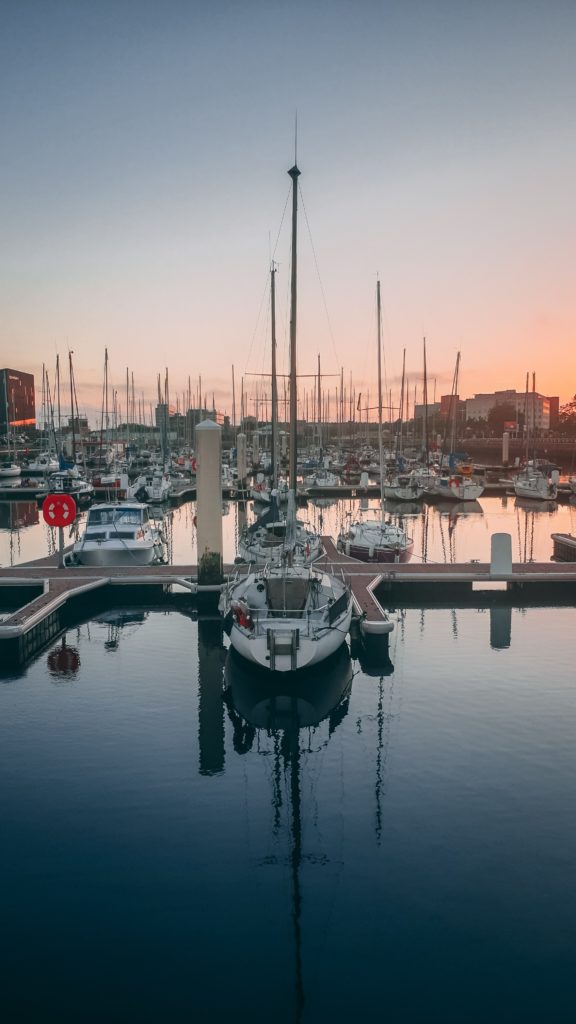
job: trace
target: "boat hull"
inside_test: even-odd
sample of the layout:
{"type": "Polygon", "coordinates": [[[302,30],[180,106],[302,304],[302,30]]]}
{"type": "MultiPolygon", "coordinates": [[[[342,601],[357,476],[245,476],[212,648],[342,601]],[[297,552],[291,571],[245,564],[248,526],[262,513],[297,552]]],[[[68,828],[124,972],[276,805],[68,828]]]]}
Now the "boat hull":
{"type": "MultiPolygon", "coordinates": [[[[292,630],[298,630],[299,640],[294,660],[291,654],[276,654],[275,658],[274,671],[285,673],[311,667],[324,661],[337,651],[343,644],[350,627],[352,611],[351,601],[347,613],[338,624],[337,628],[327,630],[319,637],[309,637],[305,635],[306,625],[305,620],[282,620],[272,619],[264,625],[274,631],[279,636],[285,636],[292,630]]],[[[246,660],[262,667],[270,669],[270,653],[267,633],[256,635],[252,635],[234,623],[230,633],[230,640],[234,650],[246,660]]]]}
{"type": "Polygon", "coordinates": [[[351,542],[345,544],[345,553],[354,558],[364,562],[388,564],[395,564],[408,562],[411,559],[413,551],[413,542],[410,542],[400,549],[395,548],[379,547],[371,548],[351,542]]]}
{"type": "Polygon", "coordinates": [[[73,548],[73,560],[77,563],[85,566],[102,567],[125,565],[140,566],[153,564],[155,557],[155,545],[141,545],[133,547],[119,546],[115,541],[114,544],[104,542],[99,545],[86,544],[83,548],[73,548]]]}

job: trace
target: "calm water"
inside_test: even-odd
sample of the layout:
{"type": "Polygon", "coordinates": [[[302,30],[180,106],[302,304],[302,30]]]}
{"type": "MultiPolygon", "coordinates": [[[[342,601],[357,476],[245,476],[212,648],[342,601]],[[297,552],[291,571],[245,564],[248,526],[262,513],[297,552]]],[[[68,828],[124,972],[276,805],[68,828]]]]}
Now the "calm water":
{"type": "MultiPolygon", "coordinates": [[[[386,514],[396,521],[402,521],[415,540],[413,561],[447,562],[476,560],[487,561],[490,557],[490,537],[493,532],[506,531],[512,534],[513,558],[518,561],[549,560],[552,554],[551,532],[576,532],[576,498],[565,504],[524,502],[508,497],[482,497],[479,502],[437,504],[433,506],[389,503],[386,514]]],[[[0,565],[15,565],[53,553],[57,546],[57,532],[46,525],[35,502],[0,502],[0,565]]],[[[195,503],[188,503],[164,513],[164,529],[168,536],[170,560],[175,564],[196,564],[197,558],[195,503]]],[[[372,511],[377,508],[378,502],[351,499],[338,501],[324,509],[310,503],[297,514],[310,523],[320,532],[336,536],[342,527],[364,507],[372,511]]],[[[253,502],[244,510],[233,501],[223,506],[224,560],[231,563],[235,556],[238,536],[245,521],[254,519],[253,502]]],[[[78,528],[82,528],[86,513],[79,516],[78,528]]],[[[67,530],[66,542],[71,542],[72,534],[67,530]]]]}
{"type": "MultiPolygon", "coordinates": [[[[218,620],[198,621],[190,614],[124,608],[93,619],[62,637],[21,673],[0,679],[0,841],[3,998],[4,1017],[10,1021],[256,1021],[267,1015],[280,1022],[363,1019],[442,1024],[574,1022],[573,965],[576,948],[576,859],[574,609],[399,610],[389,648],[371,671],[355,646],[314,675],[275,691],[230,655],[218,620]]],[[[574,508],[532,515],[491,498],[480,513],[455,519],[437,512],[414,520],[417,552],[427,542],[429,557],[485,558],[493,529],[509,528],[518,546],[528,537],[536,558],[550,553],[550,531],[570,529],[574,508]]],[[[190,506],[173,514],[172,541],[177,560],[191,560],[194,525],[190,506]]],[[[44,527],[20,529],[21,551],[31,550],[44,527]]],[[[235,510],[226,519],[227,545],[234,545],[235,510]]],[[[335,508],[324,514],[335,523],[349,509],[335,508]]]]}

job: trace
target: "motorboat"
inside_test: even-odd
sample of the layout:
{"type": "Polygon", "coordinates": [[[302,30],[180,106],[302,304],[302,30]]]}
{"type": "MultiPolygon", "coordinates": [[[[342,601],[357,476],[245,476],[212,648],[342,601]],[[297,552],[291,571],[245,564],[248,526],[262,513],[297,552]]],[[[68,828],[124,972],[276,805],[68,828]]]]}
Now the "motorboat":
{"type": "Polygon", "coordinates": [[[111,502],[95,504],[89,509],[82,537],[74,544],[72,552],[67,556],[67,564],[90,566],[136,565],[147,565],[163,561],[165,546],[161,531],[151,524],[147,505],[139,502],[111,502]]]}

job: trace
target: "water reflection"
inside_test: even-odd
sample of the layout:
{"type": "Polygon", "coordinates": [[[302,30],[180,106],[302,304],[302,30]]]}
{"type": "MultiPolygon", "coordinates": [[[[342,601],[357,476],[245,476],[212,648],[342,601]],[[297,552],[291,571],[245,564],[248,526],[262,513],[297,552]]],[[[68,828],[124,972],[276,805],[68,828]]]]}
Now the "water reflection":
{"type": "Polygon", "coordinates": [[[49,652],[46,663],[51,677],[56,680],[69,680],[75,678],[81,666],[81,661],[79,652],[77,648],[67,644],[66,634],[64,634],[59,644],[49,652]]]}
{"type": "Polygon", "coordinates": [[[322,673],[303,670],[295,679],[283,677],[270,683],[270,673],[258,673],[231,649],[226,659],[224,678],[224,701],[233,730],[233,747],[240,757],[257,748],[257,754],[273,759],[270,780],[270,800],[273,817],[273,829],[277,837],[284,830],[288,841],[291,888],[291,915],[294,963],[294,1021],[302,1021],[305,1004],[302,933],[303,897],[300,874],[303,863],[308,860],[319,863],[318,857],[306,849],[303,842],[302,769],[326,747],[335,731],[348,714],[353,671],[348,649],[344,646],[322,666],[322,673]]]}
{"type": "Polygon", "coordinates": [[[223,643],[223,622],[220,616],[212,618],[202,618],[198,620],[198,652],[199,726],[198,730],[199,746],[199,771],[201,775],[215,775],[224,771],[225,757],[224,717],[221,693],[223,665],[226,659],[226,650],[223,643]]]}
{"type": "Polygon", "coordinates": [[[148,617],[149,612],[141,609],[115,609],[94,616],[93,622],[106,625],[107,629],[107,638],[104,644],[106,650],[113,652],[118,650],[122,632],[126,630],[127,636],[132,633],[134,629],[126,629],[131,626],[135,628],[141,627],[148,617]]]}

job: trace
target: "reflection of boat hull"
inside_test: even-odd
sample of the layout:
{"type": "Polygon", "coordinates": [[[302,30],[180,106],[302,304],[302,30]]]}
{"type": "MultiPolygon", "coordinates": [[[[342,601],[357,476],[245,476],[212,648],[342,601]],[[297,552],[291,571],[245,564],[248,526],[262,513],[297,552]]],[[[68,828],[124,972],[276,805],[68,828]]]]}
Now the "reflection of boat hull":
{"type": "Polygon", "coordinates": [[[436,510],[442,514],[455,515],[461,516],[462,515],[483,514],[483,509],[479,501],[474,501],[459,502],[449,501],[438,501],[435,505],[436,510]]]}
{"type": "Polygon", "coordinates": [[[550,514],[558,510],[558,504],[553,500],[547,500],[516,497],[515,502],[515,507],[527,511],[538,512],[550,514]]]}
{"type": "Polygon", "coordinates": [[[261,672],[245,662],[233,649],[229,649],[224,672],[225,682],[230,691],[235,708],[243,718],[257,728],[308,727],[316,725],[330,714],[341,702],[350,690],[353,677],[353,670],[348,647],[343,644],[339,651],[324,663],[322,672],[304,670],[292,679],[288,690],[284,681],[286,677],[279,677],[274,684],[268,671],[261,672]]]}

